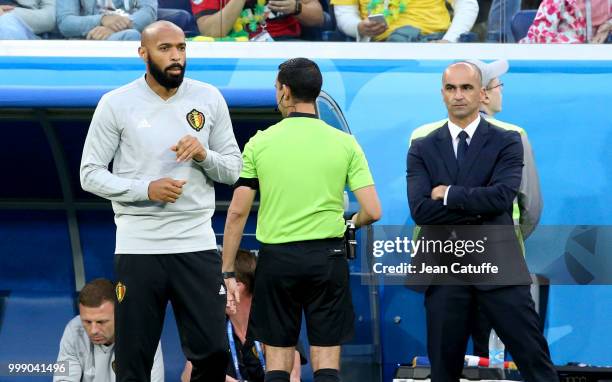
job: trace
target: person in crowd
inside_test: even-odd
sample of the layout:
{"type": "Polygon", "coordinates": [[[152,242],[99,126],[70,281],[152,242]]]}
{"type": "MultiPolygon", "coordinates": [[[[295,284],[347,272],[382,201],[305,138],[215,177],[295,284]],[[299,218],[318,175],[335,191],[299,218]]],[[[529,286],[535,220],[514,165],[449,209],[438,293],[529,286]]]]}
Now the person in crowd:
{"type": "Polygon", "coordinates": [[[520,43],[601,43],[610,42],[612,26],[612,3],[608,0],[545,0],[541,2],[534,20],[527,33],[520,43]]]}
{"type": "Polygon", "coordinates": [[[55,20],[55,0],[0,0],[0,40],[25,40],[38,39],[41,34],[49,33],[54,31],[56,26],[55,20]]]}
{"type": "Polygon", "coordinates": [[[416,0],[412,1],[402,0],[332,0],[338,28],[343,33],[360,41],[411,42],[457,42],[462,34],[470,32],[476,20],[479,8],[477,0],[456,0],[454,4],[452,21],[444,0],[416,0]]]}
{"type": "Polygon", "coordinates": [[[323,8],[318,0],[191,0],[192,9],[201,35],[218,38],[229,38],[259,41],[277,41],[298,40],[301,35],[302,26],[321,26],[324,21],[323,8]]]}
{"type": "Polygon", "coordinates": [[[148,25],[157,20],[157,0],[62,0],[57,2],[57,23],[60,33],[67,38],[95,40],[140,40],[140,32],[148,25]]]}

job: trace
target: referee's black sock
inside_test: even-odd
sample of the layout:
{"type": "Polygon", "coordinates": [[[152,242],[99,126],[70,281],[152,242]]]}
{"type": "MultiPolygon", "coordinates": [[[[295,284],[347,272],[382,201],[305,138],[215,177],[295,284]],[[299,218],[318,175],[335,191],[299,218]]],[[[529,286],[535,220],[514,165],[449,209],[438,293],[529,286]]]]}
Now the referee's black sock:
{"type": "Polygon", "coordinates": [[[314,382],[339,382],[341,381],[338,370],[329,368],[325,369],[320,369],[315,372],[314,373],[314,382]]]}
{"type": "Polygon", "coordinates": [[[274,370],[272,371],[268,371],[265,373],[265,377],[264,381],[267,382],[289,382],[290,380],[290,375],[288,372],[281,370],[274,370]]]}

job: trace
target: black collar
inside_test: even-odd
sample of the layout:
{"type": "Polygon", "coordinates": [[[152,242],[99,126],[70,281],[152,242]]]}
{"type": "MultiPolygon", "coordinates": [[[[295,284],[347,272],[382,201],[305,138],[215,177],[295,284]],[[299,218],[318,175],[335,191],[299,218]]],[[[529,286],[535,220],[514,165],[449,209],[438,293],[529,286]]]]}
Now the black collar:
{"type": "Polygon", "coordinates": [[[295,112],[291,112],[287,117],[287,118],[298,117],[315,118],[316,120],[317,116],[315,114],[309,113],[295,112]]]}

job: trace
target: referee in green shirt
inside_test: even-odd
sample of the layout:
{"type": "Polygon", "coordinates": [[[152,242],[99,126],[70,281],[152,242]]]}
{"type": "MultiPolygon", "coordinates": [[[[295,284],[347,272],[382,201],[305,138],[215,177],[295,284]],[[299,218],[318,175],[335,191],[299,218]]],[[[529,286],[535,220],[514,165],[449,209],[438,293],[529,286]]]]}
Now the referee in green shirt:
{"type": "Polygon", "coordinates": [[[354,315],[349,285],[349,272],[343,239],[345,224],[343,217],[343,192],[346,184],[354,193],[362,209],[351,218],[356,227],[373,223],[381,217],[381,208],[364,153],[354,138],[316,118],[315,103],[322,87],[322,75],[316,63],[304,58],[295,58],[280,64],[276,82],[276,99],[284,119],[251,138],[243,151],[243,170],[237,183],[228,213],[223,240],[223,272],[228,291],[227,298],[228,309],[232,310],[239,299],[234,276],[234,260],[251,206],[257,191],[261,193],[256,236],[261,245],[255,279],[254,293],[250,318],[254,337],[265,344],[267,366],[265,382],[288,381],[300,332],[302,311],[305,315],[315,382],[339,382],[340,344],[351,339],[354,331],[354,315]]]}

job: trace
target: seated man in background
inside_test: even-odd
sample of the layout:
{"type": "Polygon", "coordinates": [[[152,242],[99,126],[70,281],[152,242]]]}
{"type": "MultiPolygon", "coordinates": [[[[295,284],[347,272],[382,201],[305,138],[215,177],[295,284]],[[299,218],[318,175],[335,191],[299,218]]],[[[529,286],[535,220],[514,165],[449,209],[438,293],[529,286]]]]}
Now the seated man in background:
{"type": "MultiPolygon", "coordinates": [[[[79,295],[79,315],[74,318],[67,324],[60,343],[60,348],[57,363],[65,363],[66,373],[56,373],[53,379],[54,382],[115,382],[114,346],[115,338],[114,322],[115,292],[112,282],[106,279],[95,279],[84,286],[79,295]]],[[[151,374],[151,382],[164,382],[164,369],[161,345],[158,345],[151,374]]]]}
{"type": "Polygon", "coordinates": [[[445,0],[332,0],[338,28],[345,34],[360,41],[413,42],[457,42],[462,34],[469,32],[475,23],[479,8],[477,0],[455,0],[452,22],[445,0]],[[372,19],[373,15],[382,15],[372,19]]]}
{"type": "Polygon", "coordinates": [[[39,34],[51,32],[55,29],[55,0],[0,0],[0,40],[16,40],[37,39],[39,34]]]}
{"type": "MultiPolygon", "coordinates": [[[[255,254],[245,249],[239,249],[236,256],[235,269],[237,284],[240,296],[240,302],[237,307],[236,313],[232,314],[226,309],[228,315],[227,332],[231,356],[227,367],[226,382],[236,382],[245,380],[251,382],[264,382],[265,368],[265,361],[262,344],[248,337],[248,325],[251,307],[257,258],[255,254]]],[[[301,377],[301,360],[306,360],[296,349],[293,369],[291,375],[291,382],[299,382],[301,377]]],[[[181,378],[181,382],[190,382],[192,363],[187,362],[181,378]]]]}
{"type": "Polygon", "coordinates": [[[157,0],[60,0],[57,5],[57,24],[62,35],[68,38],[85,38],[89,40],[140,40],[140,32],[148,25],[155,21],[157,17],[157,0]]]}
{"type": "Polygon", "coordinates": [[[203,36],[219,38],[232,38],[245,41],[249,39],[260,41],[285,40],[295,40],[301,37],[301,26],[321,26],[324,21],[323,9],[318,0],[258,0],[191,0],[192,10],[197,22],[198,29],[203,36]]]}

